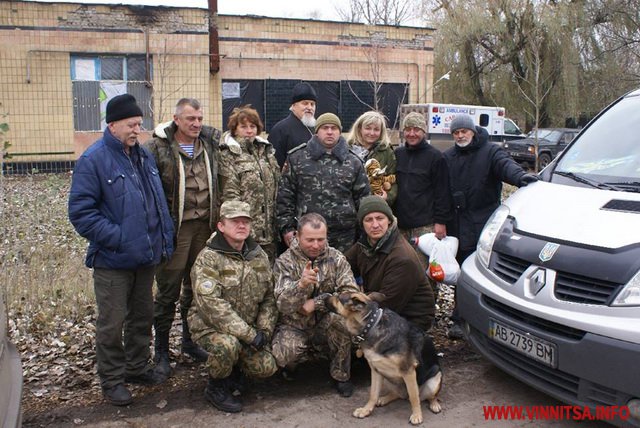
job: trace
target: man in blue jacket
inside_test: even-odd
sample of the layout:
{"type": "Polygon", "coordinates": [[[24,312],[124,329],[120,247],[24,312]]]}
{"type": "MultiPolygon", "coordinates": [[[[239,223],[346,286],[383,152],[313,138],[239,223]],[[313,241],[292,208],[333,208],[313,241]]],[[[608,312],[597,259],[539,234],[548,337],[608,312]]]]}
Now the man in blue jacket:
{"type": "Polygon", "coordinates": [[[113,404],[122,406],[132,403],[132,395],[123,383],[157,384],[160,380],[149,366],[151,331],[153,316],[152,285],[156,267],[164,259],[170,257],[173,251],[173,226],[154,158],[137,141],[141,131],[143,114],[134,97],[127,93],[110,99],[106,109],[107,126],[102,137],[84,152],[78,160],[74,171],[69,199],[69,218],[78,233],[89,241],[85,265],[93,269],[94,287],[98,311],[96,326],[96,350],[98,370],[104,397],[113,404]]]}

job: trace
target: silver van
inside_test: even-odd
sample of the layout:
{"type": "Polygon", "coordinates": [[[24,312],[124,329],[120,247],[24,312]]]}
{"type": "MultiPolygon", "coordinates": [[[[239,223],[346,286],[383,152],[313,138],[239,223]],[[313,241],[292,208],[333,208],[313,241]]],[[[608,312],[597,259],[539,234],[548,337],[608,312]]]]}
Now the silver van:
{"type": "Polygon", "coordinates": [[[518,190],[497,209],[484,227],[475,253],[464,262],[458,285],[458,305],[467,338],[487,359],[516,378],[560,400],[617,425],[640,427],[640,88],[620,98],[598,115],[550,165],[541,172],[541,180],[518,190]]]}

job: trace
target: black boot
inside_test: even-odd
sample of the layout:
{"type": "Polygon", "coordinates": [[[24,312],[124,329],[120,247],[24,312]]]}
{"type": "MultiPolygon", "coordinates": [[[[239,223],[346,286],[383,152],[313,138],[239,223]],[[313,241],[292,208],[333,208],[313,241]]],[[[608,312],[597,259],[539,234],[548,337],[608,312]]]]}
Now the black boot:
{"type": "Polygon", "coordinates": [[[187,319],[187,311],[181,310],[182,326],[182,339],[181,352],[191,357],[194,361],[199,362],[205,362],[208,358],[208,353],[194,342],[192,341],[187,319]]]}
{"type": "Polygon", "coordinates": [[[227,380],[228,388],[231,393],[235,395],[243,395],[247,390],[247,380],[239,367],[235,366],[230,376],[227,380]]]}
{"type": "Polygon", "coordinates": [[[205,399],[210,402],[213,406],[222,411],[232,413],[237,413],[243,410],[241,401],[232,395],[227,384],[227,379],[214,379],[209,377],[208,383],[204,393],[205,399]]]}
{"type": "Polygon", "coordinates": [[[155,346],[155,353],[154,358],[155,366],[154,371],[159,378],[168,379],[170,376],[172,371],[169,360],[169,332],[158,332],[156,329],[155,346]]]}
{"type": "Polygon", "coordinates": [[[337,381],[335,382],[338,393],[343,397],[350,397],[353,393],[355,388],[354,384],[348,380],[346,381],[337,381]]]}
{"type": "Polygon", "coordinates": [[[103,395],[107,401],[116,406],[125,406],[131,404],[133,400],[132,396],[129,390],[122,384],[119,384],[109,388],[103,388],[103,395]]]}

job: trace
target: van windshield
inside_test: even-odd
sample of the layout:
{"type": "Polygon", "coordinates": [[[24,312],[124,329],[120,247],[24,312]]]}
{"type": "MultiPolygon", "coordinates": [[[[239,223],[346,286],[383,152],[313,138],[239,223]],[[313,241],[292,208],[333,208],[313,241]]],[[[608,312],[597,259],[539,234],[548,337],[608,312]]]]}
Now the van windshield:
{"type": "Polygon", "coordinates": [[[587,128],[583,132],[566,151],[553,172],[560,175],[575,174],[601,183],[640,187],[640,96],[636,93],[623,99],[608,110],[587,128]]]}

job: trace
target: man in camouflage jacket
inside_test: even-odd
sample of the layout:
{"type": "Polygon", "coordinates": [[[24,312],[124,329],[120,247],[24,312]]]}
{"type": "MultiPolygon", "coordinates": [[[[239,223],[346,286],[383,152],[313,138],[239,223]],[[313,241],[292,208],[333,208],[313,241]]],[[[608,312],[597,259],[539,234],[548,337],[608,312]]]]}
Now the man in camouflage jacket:
{"type": "Polygon", "coordinates": [[[220,410],[227,412],[238,412],[242,410],[242,402],[232,394],[241,372],[250,377],[264,378],[273,375],[277,369],[276,363],[268,347],[278,316],[273,291],[273,274],[266,254],[250,236],[251,222],[250,208],[247,203],[239,201],[225,201],[220,208],[221,219],[217,225],[218,230],[210,239],[196,260],[191,273],[194,293],[194,305],[190,308],[189,318],[193,339],[210,354],[206,364],[209,376],[208,386],[205,390],[205,398],[220,410]]]}
{"type": "Polygon", "coordinates": [[[353,385],[350,381],[351,339],[340,316],[326,310],[324,301],[328,294],[358,291],[350,266],[345,257],[337,250],[327,245],[327,227],[324,218],[316,213],[308,213],[299,220],[297,239],[293,239],[290,248],[277,259],[274,268],[276,301],[280,316],[272,345],[272,351],[279,367],[284,369],[283,376],[288,377],[299,363],[322,357],[330,357],[330,375],[335,380],[338,391],[342,396],[349,397],[353,392],[353,385]]]}
{"type": "Polygon", "coordinates": [[[192,341],[187,320],[188,310],[192,303],[192,293],[190,272],[195,259],[215,228],[218,216],[217,186],[219,130],[202,124],[203,114],[199,101],[191,98],[182,98],[177,103],[173,121],[159,125],[154,131],[154,137],[144,145],[153,155],[157,163],[164,192],[175,228],[175,251],[171,259],[160,266],[156,274],[157,291],[155,295],[154,308],[155,350],[156,373],[166,379],[172,371],[169,362],[169,334],[175,315],[176,302],[180,299],[180,310],[182,321],[182,351],[198,361],[205,361],[208,355],[192,341]]]}
{"type": "Polygon", "coordinates": [[[290,151],[283,169],[283,174],[280,181],[277,198],[277,222],[279,230],[283,237],[285,244],[289,245],[296,229],[296,219],[309,212],[319,213],[327,220],[329,245],[341,251],[345,251],[353,245],[356,239],[357,224],[356,215],[361,198],[370,194],[369,182],[362,161],[349,147],[344,138],[340,135],[341,125],[339,118],[331,113],[325,113],[318,118],[316,124],[316,135],[308,142],[290,151]]]}

